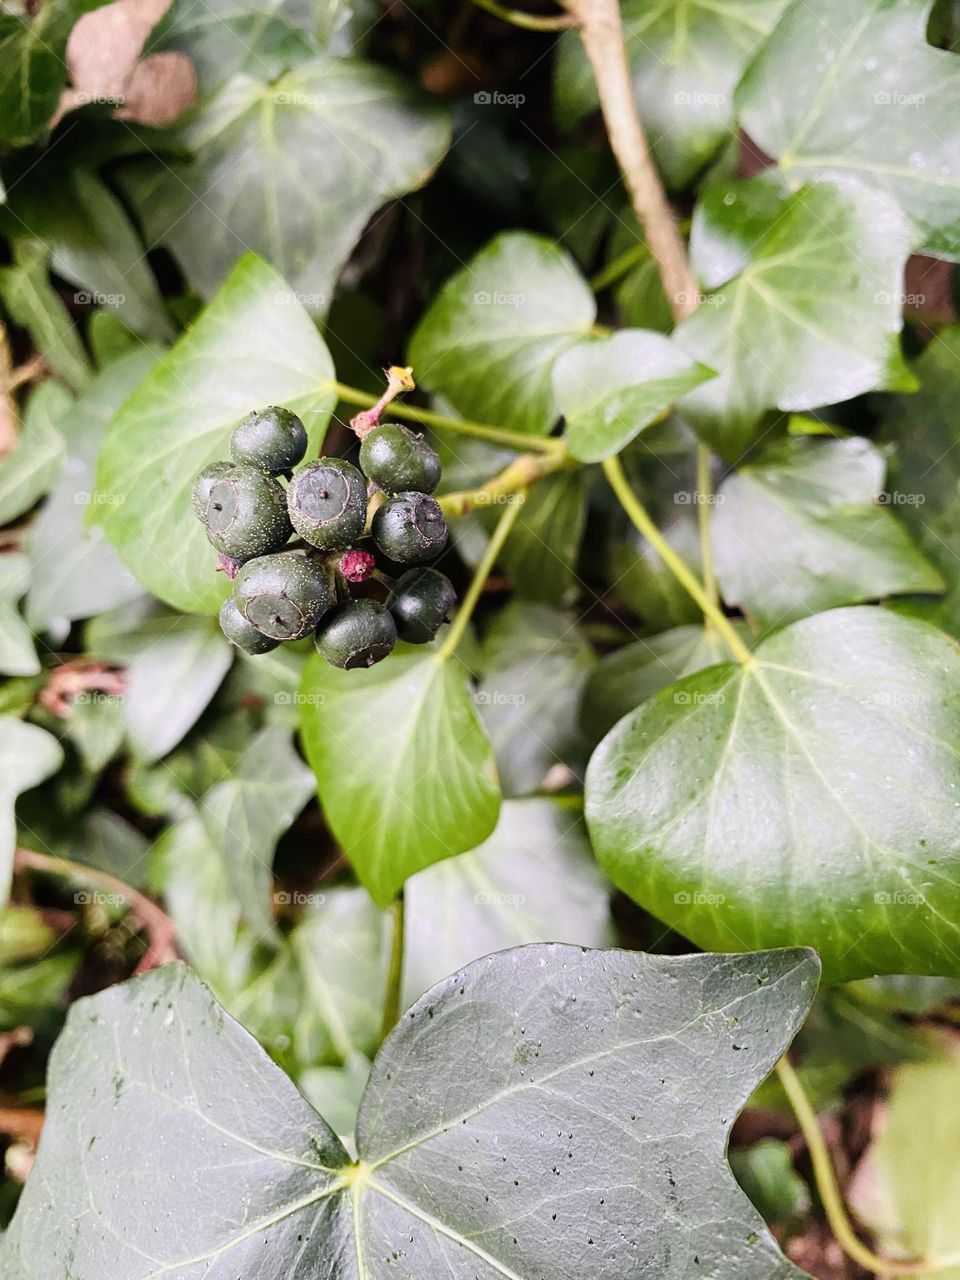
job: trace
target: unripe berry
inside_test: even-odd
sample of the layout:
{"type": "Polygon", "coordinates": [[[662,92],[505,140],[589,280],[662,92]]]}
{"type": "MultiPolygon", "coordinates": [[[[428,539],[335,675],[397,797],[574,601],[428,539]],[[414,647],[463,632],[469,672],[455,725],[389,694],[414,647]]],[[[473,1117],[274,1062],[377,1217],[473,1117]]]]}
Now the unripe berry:
{"type": "Polygon", "coordinates": [[[376,428],[365,437],[360,447],[359,458],[362,470],[379,488],[389,494],[407,491],[433,492],[439,482],[441,474],[441,462],[439,456],[422,435],[396,423],[386,423],[376,428]]]}
{"type": "Polygon", "coordinates": [[[238,462],[249,464],[272,474],[279,474],[292,469],[304,458],[308,445],[307,433],[300,418],[290,410],[277,406],[272,406],[252,413],[239,424],[230,437],[231,456],[238,462]]]}
{"type": "Polygon", "coordinates": [[[440,627],[447,619],[456,602],[456,591],[447,577],[432,567],[410,569],[399,579],[387,602],[387,606],[395,622],[399,638],[409,643],[427,643],[433,640],[440,627]]]}
{"type": "Polygon", "coordinates": [[[448,534],[447,527],[441,508],[433,498],[421,492],[404,492],[389,500],[376,510],[372,524],[373,537],[380,551],[391,560],[400,564],[412,564],[435,558],[445,547],[448,534]]]}
{"type": "Polygon", "coordinates": [[[192,499],[195,510],[206,528],[208,539],[217,551],[237,561],[245,561],[280,549],[288,540],[292,531],[287,511],[284,491],[277,481],[256,468],[245,464],[217,463],[201,472],[194,484],[192,499]]]}
{"type": "Polygon", "coordinates": [[[317,651],[332,665],[346,669],[369,667],[386,657],[393,650],[396,640],[396,628],[392,617],[383,605],[370,600],[363,599],[342,603],[330,611],[323,619],[317,629],[315,640],[317,651]]]}
{"type": "Polygon", "coordinates": [[[351,463],[339,458],[324,458],[305,467],[293,478],[287,490],[287,505],[293,526],[305,541],[322,550],[346,550],[363,531],[366,518],[366,480],[351,463]]]}
{"type": "Polygon", "coordinates": [[[248,562],[239,572],[234,583],[233,596],[240,614],[261,633],[276,640],[293,640],[301,638],[313,630],[330,605],[330,588],[325,568],[307,553],[292,550],[262,557],[248,562]]]}
{"type": "Polygon", "coordinates": [[[222,631],[231,643],[245,652],[252,655],[267,653],[278,647],[280,641],[269,637],[260,632],[240,614],[234,599],[230,596],[220,609],[219,620],[222,631]]]}

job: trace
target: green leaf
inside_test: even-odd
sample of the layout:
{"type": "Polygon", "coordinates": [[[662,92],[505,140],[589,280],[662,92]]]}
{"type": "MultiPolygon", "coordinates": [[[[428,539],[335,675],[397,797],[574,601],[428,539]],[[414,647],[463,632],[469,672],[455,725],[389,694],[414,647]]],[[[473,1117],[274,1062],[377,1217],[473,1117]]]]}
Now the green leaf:
{"type": "Polygon", "coordinates": [[[541,435],[550,431],[560,414],[550,379],[555,360],[589,335],[596,313],[594,298],[570,256],[547,238],[520,232],[499,234],[460,271],[447,281],[415,332],[407,356],[421,387],[447,397],[463,416],[541,435]]]}
{"type": "MultiPolygon", "coordinates": [[[[742,73],[773,28],[789,0],[739,0],[721,5],[705,0],[682,3],[678,0],[625,0],[621,6],[626,47],[636,100],[660,169],[671,186],[680,189],[689,183],[727,140],[734,127],[734,90],[742,73]]],[[[554,83],[554,99],[561,122],[570,126],[598,106],[595,80],[578,34],[572,31],[560,43],[554,83]]]]}
{"type": "Polygon", "coordinates": [[[90,523],[90,510],[103,511],[93,490],[96,459],[107,423],[130,393],[157,361],[158,350],[142,345],[95,377],[58,424],[66,442],[66,463],[31,529],[26,543],[32,564],[31,583],[25,608],[28,623],[37,631],[50,630],[64,636],[72,620],[85,618],[127,602],[141,594],[140,587],[107,540],[101,527],[90,523]]]}
{"type": "Polygon", "coordinates": [[[751,1147],[733,1150],[730,1155],[730,1162],[739,1183],[765,1221],[790,1225],[810,1212],[811,1196],[807,1184],[794,1170],[791,1150],[787,1142],[766,1137],[751,1147]]]}
{"type": "Polygon", "coordinates": [[[577,582],[576,567],[586,521],[586,480],[581,470],[558,473],[545,478],[532,487],[500,558],[503,567],[509,575],[515,592],[525,600],[562,606],[574,593],[577,582]]]}
{"type": "Polygon", "coordinates": [[[14,241],[14,263],[0,268],[0,297],[13,320],[28,331],[35,345],[52,369],[75,391],[84,386],[91,374],[90,364],[78,331],[65,305],[49,280],[50,256],[46,247],[36,239],[19,238],[14,241]]]}
{"type": "Polygon", "coordinates": [[[8,897],[16,840],[15,805],[18,796],[43,782],[59,769],[63,761],[63,751],[55,737],[41,728],[13,717],[0,715],[0,906],[5,905],[8,897]]]}
{"type": "Polygon", "coordinates": [[[387,68],[357,60],[318,56],[269,82],[238,74],[180,131],[179,140],[194,155],[192,164],[148,168],[146,177],[131,177],[126,187],[141,211],[149,240],[165,242],[198,292],[210,297],[246,249],[262,255],[287,278],[275,301],[296,310],[298,302],[319,315],[327,310],[339,272],[372,214],[387,201],[424,185],[449,145],[450,127],[446,110],[387,68]]]}
{"type": "Polygon", "coordinates": [[[543,797],[504,802],[495,832],[478,848],[418,873],[405,886],[407,920],[403,986],[406,1005],[448,974],[490,953],[528,943],[558,941],[589,947],[610,946],[614,939],[609,906],[610,887],[596,868],[580,817],[557,801],[543,797]]]}
{"type": "Polygon", "coordinates": [[[207,831],[224,862],[227,879],[237,900],[241,903],[247,923],[268,941],[275,937],[271,905],[272,861],[277,840],[291,825],[313,792],[313,777],[294,750],[289,731],[277,726],[263,730],[252,742],[230,778],[216,784],[204,798],[200,810],[207,831]]]}
{"type": "Polygon", "coordinates": [[[874,0],[840,8],[830,0],[791,6],[759,58],[749,70],[737,92],[737,111],[748,133],[765,152],[777,158],[792,181],[853,177],[893,196],[921,229],[925,251],[956,260],[959,225],[957,195],[960,184],[960,163],[951,139],[951,123],[960,108],[960,67],[953,53],[930,47],[925,36],[932,0],[909,0],[896,4],[874,0]]]}
{"type": "MultiPolygon", "coordinates": [[[[891,1089],[880,1114],[877,1132],[849,1186],[851,1204],[861,1221],[876,1235],[881,1253],[892,1258],[955,1257],[960,1249],[960,1233],[956,1213],[958,1174],[954,1155],[960,1143],[960,1051],[955,1037],[943,1037],[939,1043],[940,1052],[932,1061],[902,1065],[893,1073],[891,1089]]],[[[936,1271],[943,1280],[959,1280],[960,1265],[936,1271]]]]}
{"type": "Polygon", "coordinates": [[[190,491],[195,476],[206,463],[226,457],[229,433],[252,408],[271,402],[283,404],[303,416],[315,453],[334,404],[332,364],[325,343],[282,279],[265,263],[250,255],[243,257],[200,318],[138,386],[108,427],[100,459],[98,512],[109,537],[142,584],[166,602],[189,612],[217,613],[228,586],[215,575],[216,558],[190,505],[190,491]]]}
{"type": "Polygon", "coordinates": [[[5,967],[17,962],[39,958],[55,944],[58,936],[44,921],[40,913],[31,907],[19,906],[8,906],[0,912],[0,965],[5,967]]]}
{"type": "Polygon", "coordinates": [[[126,688],[123,698],[124,716],[131,746],[141,759],[151,761],[161,758],[177,745],[199,718],[217,690],[231,664],[233,652],[213,619],[168,613],[148,603],[97,617],[87,629],[86,642],[90,653],[126,666],[126,688]]]}
{"type": "Polygon", "coordinates": [[[41,669],[30,631],[21,618],[17,610],[17,603],[25,593],[29,584],[29,563],[26,555],[9,553],[0,555],[0,673],[7,675],[37,675],[41,669]]]}
{"type": "Polygon", "coordinates": [[[7,11],[0,15],[0,145],[16,147],[24,146],[45,131],[56,109],[62,89],[67,81],[66,42],[74,23],[86,6],[73,0],[47,0],[30,21],[7,11]]]}
{"type": "Polygon", "coordinates": [[[774,445],[725,480],[719,490],[712,530],[718,579],[725,600],[767,627],[782,625],[811,613],[900,593],[942,591],[945,585],[941,576],[923,556],[893,512],[884,488],[886,461],[879,450],[860,437],[841,440],[791,438],[774,445]]]}
{"type": "Polygon", "coordinates": [[[78,968],[81,957],[79,953],[65,953],[47,956],[27,964],[9,968],[0,968],[0,1033],[23,1025],[34,1026],[44,1020],[46,1014],[63,1003],[78,968]]]}
{"type": "Polygon", "coordinates": [[[801,943],[817,947],[830,981],[901,972],[960,974],[954,901],[960,849],[955,813],[960,747],[960,650],[936,629],[878,608],[837,609],[793,624],[761,644],[749,666],[718,665],[664,690],[619,723],[595,751],[586,776],[586,814],[598,860],[614,882],[661,919],[704,948],[744,948],[801,943]]]}
{"type": "Polygon", "coordinates": [[[7,524],[30,509],[54,483],[62,465],[65,451],[64,441],[57,424],[69,409],[71,398],[66,390],[51,379],[40,384],[28,398],[23,414],[20,435],[16,446],[0,460],[0,525],[7,524]]]}
{"type": "Polygon", "coordinates": [[[876,1001],[881,1007],[899,1012],[920,1013],[930,1013],[951,1001],[960,999],[960,982],[956,979],[917,975],[891,975],[866,980],[856,986],[856,990],[867,999],[876,1001]]]}
{"type": "Polygon", "coordinates": [[[942,329],[911,368],[920,382],[919,390],[911,396],[884,397],[880,404],[883,437],[896,446],[889,464],[889,504],[898,512],[924,551],[954,589],[960,582],[960,465],[956,448],[959,438],[956,410],[960,389],[958,366],[960,359],[960,325],[942,329]]]}
{"type": "Polygon", "coordinates": [[[537,790],[552,765],[570,762],[570,754],[577,746],[577,712],[582,689],[592,662],[592,650],[570,615],[544,606],[514,601],[498,614],[484,640],[484,677],[473,697],[493,747],[504,794],[517,796],[537,790]]]}
{"type": "MultiPolygon", "coordinates": [[[[584,725],[594,742],[606,734],[619,719],[664,688],[685,676],[726,660],[731,656],[715,631],[694,625],[685,625],[639,640],[603,657],[589,676],[582,696],[582,717],[584,725]]],[[[748,643],[747,627],[735,624],[742,640],[748,643]]]]}
{"type": "Polygon", "coordinates": [[[711,188],[697,210],[692,243],[695,269],[710,293],[696,312],[678,327],[675,340],[700,362],[719,371],[719,375],[684,399],[682,412],[726,460],[735,462],[756,437],[760,419],[767,409],[802,410],[847,399],[874,388],[907,390],[914,386],[899,352],[903,268],[910,249],[911,232],[901,213],[889,198],[862,188],[812,184],[791,195],[766,176],[746,182],[711,188]]]}
{"type": "Polygon", "coordinates": [[[396,653],[374,668],[360,672],[335,669],[315,654],[306,665],[302,690],[302,732],[307,758],[317,777],[319,796],[326,818],[360,880],[380,906],[387,906],[409,876],[441,859],[476,847],[492,832],[498,816],[500,797],[492,749],[477,715],[460,664],[438,659],[434,652],[405,652],[396,653]]]}
{"type": "Polygon", "coordinates": [[[125,722],[123,700],[118,695],[81,693],[71,701],[70,715],[65,724],[66,735],[75,747],[86,768],[93,772],[100,772],[120,751],[125,735],[125,722]]]}
{"type": "Polygon", "coordinates": [[[189,1274],[201,1268],[211,1280],[247,1280],[263,1275],[265,1257],[276,1274],[339,1275],[388,1280],[401,1264],[409,1276],[550,1276],[552,1280],[659,1273],[682,1235],[682,1258],[696,1257],[704,1275],[736,1275],[739,1280],[801,1280],[733,1179],[723,1155],[731,1122],[755,1083],[770,1070],[806,1011],[818,975],[815,957],[797,951],[746,957],[663,957],[542,944],[486,957],[433,988],[402,1020],[379,1052],[356,1126],[360,1161],[353,1166],[332,1132],[255,1044],[182,966],[164,968],[75,1004],[51,1062],[48,1117],[41,1151],[2,1246],[4,1274],[28,1280],[71,1273],[79,1280],[105,1275],[189,1274]],[[130,1134],[164,1133],[148,1156],[130,1134]],[[215,1194],[197,1198],[197,1178],[215,1194]]]}
{"type": "Polygon", "coordinates": [[[676,399],[713,376],[713,372],[691,360],[668,338],[646,330],[623,330],[611,336],[578,346],[563,354],[554,364],[553,383],[556,404],[566,420],[566,440],[572,455],[584,462],[595,462],[619,452],[645,428],[662,416],[676,399]]]}
{"type": "Polygon", "coordinates": [[[169,340],[174,330],[162,300],[142,242],[122,205],[94,172],[79,165],[65,172],[61,165],[51,173],[40,169],[17,184],[10,202],[10,223],[15,229],[30,226],[31,234],[42,242],[49,257],[49,268],[78,288],[74,300],[82,305],[92,303],[119,313],[136,333],[169,340]]]}

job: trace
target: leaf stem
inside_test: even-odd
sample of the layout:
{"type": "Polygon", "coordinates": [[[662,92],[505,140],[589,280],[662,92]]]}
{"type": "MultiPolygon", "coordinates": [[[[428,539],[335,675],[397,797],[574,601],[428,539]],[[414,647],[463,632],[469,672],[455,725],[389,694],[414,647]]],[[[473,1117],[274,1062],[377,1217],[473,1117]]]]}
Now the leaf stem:
{"type": "Polygon", "coordinates": [[[76,883],[96,886],[110,894],[122,899],[128,904],[131,914],[138,918],[147,934],[148,948],[134,971],[141,973],[158,966],[172,962],[178,958],[175,943],[176,931],[173,922],[156,903],[118,878],[89,866],[20,847],[15,850],[14,865],[16,869],[28,869],[65,878],[76,883]]]}
{"type": "Polygon", "coordinates": [[[816,1116],[801,1079],[785,1055],[776,1065],[776,1074],[793,1110],[809,1151],[817,1188],[831,1230],[844,1251],[860,1266],[881,1276],[898,1276],[913,1277],[932,1274],[957,1266],[960,1262],[960,1253],[913,1261],[890,1261],[874,1253],[858,1239],[848,1214],[836,1178],[830,1155],[816,1116]]]}
{"type": "Polygon", "coordinates": [[[475,508],[488,506],[499,502],[502,498],[527,488],[533,483],[573,462],[557,454],[524,454],[515,459],[496,475],[475,490],[451,492],[437,499],[446,516],[463,516],[475,508]]]}
{"type": "Polygon", "coordinates": [[[470,585],[445,639],[437,654],[438,661],[444,661],[453,654],[463,637],[487,580],[526,499],[526,489],[521,489],[508,499],[484,553],[476,568],[470,585]]]}
{"type": "Polygon", "coordinates": [[[697,471],[696,486],[697,514],[703,576],[705,593],[714,605],[719,608],[719,594],[717,584],[711,534],[711,511],[713,492],[710,450],[702,443],[698,443],[696,451],[696,465],[697,471]]]}
{"type": "Polygon", "coordinates": [[[402,889],[391,905],[390,912],[392,924],[392,935],[390,961],[384,1002],[382,1024],[382,1039],[386,1037],[396,1024],[400,1014],[404,952],[405,922],[405,903],[402,889]]]}
{"type": "Polygon", "coordinates": [[[629,485],[618,457],[605,459],[602,465],[608,480],[624,510],[636,528],[650,543],[679,582],[688,592],[723,639],[734,658],[742,664],[752,663],[752,656],[717,603],[710,598],[703,585],[665,538],[629,485]]]}
{"type": "MultiPolygon", "coordinates": [[[[562,439],[551,437],[536,437],[490,424],[461,419],[414,406],[394,403],[391,409],[392,415],[422,424],[503,445],[521,452],[534,451],[566,457],[566,446],[562,439]]],[[[321,389],[335,392],[339,399],[349,404],[371,409],[379,402],[376,396],[334,380],[328,380],[321,384],[321,389]]]]}
{"type": "Polygon", "coordinates": [[[575,19],[570,15],[545,16],[528,14],[502,5],[495,0],[472,0],[477,6],[511,24],[523,29],[541,32],[553,32],[565,30],[575,25],[575,19]]]}

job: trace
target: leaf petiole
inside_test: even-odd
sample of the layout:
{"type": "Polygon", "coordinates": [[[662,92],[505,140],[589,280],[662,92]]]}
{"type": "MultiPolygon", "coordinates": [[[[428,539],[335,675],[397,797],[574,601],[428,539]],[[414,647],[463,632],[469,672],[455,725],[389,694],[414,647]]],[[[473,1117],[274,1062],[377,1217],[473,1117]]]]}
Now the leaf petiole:
{"type": "Polygon", "coordinates": [[[402,889],[391,905],[390,912],[392,928],[391,953],[383,1011],[382,1026],[382,1038],[386,1038],[399,1019],[401,1000],[405,934],[405,903],[402,889]]]}

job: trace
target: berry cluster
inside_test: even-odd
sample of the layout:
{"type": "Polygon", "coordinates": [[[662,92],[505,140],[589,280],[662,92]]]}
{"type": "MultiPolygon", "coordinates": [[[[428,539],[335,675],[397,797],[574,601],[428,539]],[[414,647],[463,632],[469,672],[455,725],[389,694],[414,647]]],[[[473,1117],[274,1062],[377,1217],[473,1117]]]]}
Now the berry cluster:
{"type": "Polygon", "coordinates": [[[231,462],[212,463],[199,474],[193,486],[192,503],[224,570],[233,579],[233,592],[220,611],[220,626],[229,640],[249,654],[262,654],[314,632],[317,650],[333,665],[343,668],[367,667],[389,655],[398,638],[413,644],[432,640],[455,603],[454,587],[442,573],[422,565],[444,550],[449,532],[440,506],[430,495],[441,479],[440,458],[423,437],[396,423],[376,425],[364,432],[359,458],[362,471],[341,457],[324,457],[292,473],[307,452],[308,438],[301,420],[288,409],[274,406],[250,414],[230,435],[231,462]],[[350,586],[378,576],[376,555],[356,543],[368,541],[392,567],[413,565],[393,584],[386,603],[350,597],[350,586]],[[368,491],[383,496],[367,531],[368,491]]]}

